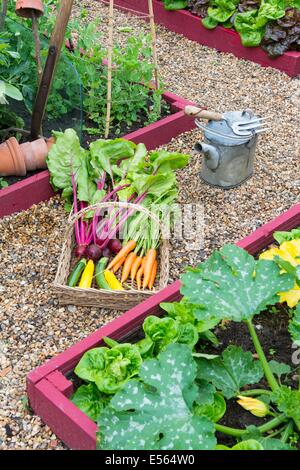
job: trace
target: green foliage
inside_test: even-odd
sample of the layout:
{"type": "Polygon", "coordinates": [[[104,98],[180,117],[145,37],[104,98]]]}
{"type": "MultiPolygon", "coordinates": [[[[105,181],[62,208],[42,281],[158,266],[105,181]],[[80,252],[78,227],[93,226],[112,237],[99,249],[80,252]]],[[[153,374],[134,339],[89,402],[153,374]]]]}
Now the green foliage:
{"type": "Polygon", "coordinates": [[[214,422],[218,422],[224,415],[226,411],[226,402],[223,396],[219,393],[215,393],[213,398],[213,402],[210,404],[195,404],[193,410],[196,415],[202,416],[206,416],[210,421],[214,422]]]}
{"type": "Polygon", "coordinates": [[[76,390],[71,399],[72,402],[91,419],[96,422],[107,404],[109,403],[109,397],[100,392],[97,387],[94,383],[90,383],[86,385],[82,385],[76,390]]]}
{"type": "Polygon", "coordinates": [[[229,319],[235,321],[247,321],[265,309],[267,305],[275,304],[279,298],[277,292],[289,290],[294,284],[293,277],[287,274],[280,274],[280,270],[274,262],[262,260],[256,260],[244,250],[234,245],[229,244],[212,254],[210,258],[195,269],[190,269],[181,277],[182,283],[181,292],[189,302],[202,305],[202,320],[212,319],[229,319]]]}
{"type": "Polygon", "coordinates": [[[130,380],[112,399],[109,406],[105,409],[100,418],[97,440],[99,449],[106,450],[116,449],[121,450],[141,450],[145,449],[160,450],[195,450],[214,449],[216,442],[214,435],[214,425],[206,417],[193,414],[192,408],[197,395],[197,388],[194,383],[197,368],[190,350],[187,346],[179,344],[171,344],[155,359],[146,360],[141,367],[138,380],[130,380]]]}
{"type": "Polygon", "coordinates": [[[0,177],[0,189],[4,188],[8,186],[8,183],[4,178],[0,177]]]}
{"type": "Polygon", "coordinates": [[[242,441],[230,448],[224,445],[218,445],[216,446],[216,450],[234,450],[253,451],[264,450],[264,448],[261,443],[256,440],[252,439],[247,439],[249,440],[242,441]]]}
{"type": "Polygon", "coordinates": [[[288,450],[290,451],[295,449],[290,445],[281,441],[280,439],[269,437],[271,436],[264,437],[256,426],[252,425],[248,427],[246,432],[243,436],[243,441],[241,442],[245,442],[248,440],[254,440],[258,442],[262,445],[264,450],[288,450]]]}
{"type": "Polygon", "coordinates": [[[300,430],[300,390],[293,390],[287,386],[281,386],[277,391],[273,393],[271,398],[273,402],[275,402],[277,406],[280,411],[285,413],[286,416],[292,418],[296,425],[298,430],[300,430]]]}
{"type": "Polygon", "coordinates": [[[277,376],[280,379],[282,375],[285,375],[290,373],[291,372],[291,368],[288,364],[282,363],[280,363],[274,360],[270,360],[272,361],[269,361],[269,365],[273,374],[277,376]]]}
{"type": "Polygon", "coordinates": [[[209,360],[204,358],[197,359],[198,369],[198,379],[207,380],[213,384],[216,388],[222,392],[227,399],[229,399],[239,394],[241,388],[245,385],[257,383],[262,378],[263,374],[262,368],[260,362],[254,360],[250,352],[245,352],[242,348],[235,346],[228,346],[223,352],[221,357],[209,360]]]}
{"type": "MultiPolygon", "coordinates": [[[[198,340],[198,336],[196,328],[190,323],[183,324],[169,317],[160,318],[155,316],[150,315],[145,320],[143,324],[143,328],[145,335],[145,340],[141,340],[141,351],[144,351],[145,346],[147,345],[146,353],[152,352],[150,354],[156,355],[170,344],[176,342],[185,344],[192,348],[194,347],[198,340]]],[[[139,343],[137,343],[138,347],[139,343]]]]}
{"type": "Polygon", "coordinates": [[[300,303],[298,303],[293,316],[290,320],[288,329],[291,336],[292,340],[296,345],[300,346],[300,303]]]}
{"type": "Polygon", "coordinates": [[[107,394],[114,394],[132,377],[137,374],[142,363],[141,355],[137,346],[127,343],[122,344],[118,344],[110,349],[105,347],[91,349],[85,353],[75,368],[75,373],[82,379],[90,382],[94,382],[100,391],[107,394]]]}
{"type": "Polygon", "coordinates": [[[177,10],[186,8],[188,4],[188,1],[186,0],[162,0],[164,4],[165,9],[168,10],[177,10]]]}
{"type": "Polygon", "coordinates": [[[298,239],[300,238],[300,228],[297,228],[290,231],[278,231],[274,232],[273,237],[277,242],[280,246],[283,242],[298,239]]]}

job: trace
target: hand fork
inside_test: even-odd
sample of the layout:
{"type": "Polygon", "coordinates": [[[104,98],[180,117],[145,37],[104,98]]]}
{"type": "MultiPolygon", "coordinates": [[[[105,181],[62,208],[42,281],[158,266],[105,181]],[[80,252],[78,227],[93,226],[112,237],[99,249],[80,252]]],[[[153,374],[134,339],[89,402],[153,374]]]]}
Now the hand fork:
{"type": "Polygon", "coordinates": [[[244,137],[252,135],[253,131],[257,134],[270,130],[270,127],[264,127],[266,124],[266,122],[271,116],[259,118],[249,118],[249,120],[238,121],[234,122],[230,122],[223,114],[216,112],[211,111],[193,106],[185,106],[185,114],[195,117],[200,118],[212,120],[216,121],[225,120],[231,128],[235,134],[244,137]]]}

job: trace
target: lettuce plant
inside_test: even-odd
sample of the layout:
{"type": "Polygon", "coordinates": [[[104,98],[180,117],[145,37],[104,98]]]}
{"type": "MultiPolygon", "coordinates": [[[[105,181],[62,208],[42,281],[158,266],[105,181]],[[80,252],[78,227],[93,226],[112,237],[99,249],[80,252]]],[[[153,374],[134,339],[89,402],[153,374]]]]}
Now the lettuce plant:
{"type": "Polygon", "coordinates": [[[95,383],[100,392],[107,394],[113,394],[122,387],[122,385],[132,377],[137,374],[142,363],[142,359],[140,355],[138,347],[128,343],[114,345],[111,349],[104,347],[88,350],[83,356],[75,368],[76,375],[85,381],[95,383]]]}

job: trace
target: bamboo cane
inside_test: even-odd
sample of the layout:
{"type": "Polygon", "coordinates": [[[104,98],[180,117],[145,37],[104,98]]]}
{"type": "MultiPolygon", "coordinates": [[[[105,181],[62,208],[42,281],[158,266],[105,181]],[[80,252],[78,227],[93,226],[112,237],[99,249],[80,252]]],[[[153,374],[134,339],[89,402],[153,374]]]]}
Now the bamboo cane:
{"type": "Polygon", "coordinates": [[[37,65],[38,81],[40,83],[42,77],[43,71],[42,63],[41,58],[41,49],[39,36],[38,29],[38,19],[34,11],[32,11],[32,29],[34,38],[35,48],[35,57],[37,65]]]}
{"type": "MultiPolygon", "coordinates": [[[[148,0],[148,4],[149,18],[151,32],[152,48],[153,61],[154,65],[154,69],[155,83],[156,89],[159,89],[160,85],[159,78],[159,71],[158,64],[156,42],[157,44],[156,34],[156,30],[154,18],[153,4],[152,0],[148,0]]],[[[161,106],[159,106],[159,112],[161,112],[161,106]]]]}
{"type": "Polygon", "coordinates": [[[107,108],[106,115],[105,138],[108,138],[110,125],[111,109],[112,73],[112,64],[113,42],[113,26],[114,4],[114,0],[109,0],[109,11],[108,34],[108,54],[107,58],[108,62],[107,67],[107,98],[106,102],[107,108]]]}
{"type": "Polygon", "coordinates": [[[8,2],[8,0],[2,0],[2,10],[0,16],[0,32],[4,27],[5,19],[7,14],[8,2]]]}

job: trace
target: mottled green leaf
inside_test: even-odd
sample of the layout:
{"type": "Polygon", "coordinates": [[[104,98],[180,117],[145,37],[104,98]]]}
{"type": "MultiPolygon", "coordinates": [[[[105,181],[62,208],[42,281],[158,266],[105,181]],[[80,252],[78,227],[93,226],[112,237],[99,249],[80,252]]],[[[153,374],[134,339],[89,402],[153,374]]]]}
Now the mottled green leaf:
{"type": "Polygon", "coordinates": [[[122,450],[169,450],[196,450],[213,449],[217,443],[214,434],[214,425],[206,417],[193,415],[191,406],[197,395],[197,388],[194,382],[197,368],[191,352],[187,346],[179,344],[172,344],[155,359],[146,360],[142,365],[139,376],[140,381],[131,379],[112,399],[111,403],[103,412],[99,421],[98,448],[105,450],[117,449],[122,450]]]}
{"type": "Polygon", "coordinates": [[[259,382],[263,375],[263,371],[260,362],[256,360],[254,360],[251,353],[243,351],[242,347],[230,346],[223,352],[221,357],[209,360],[203,358],[197,359],[198,369],[198,378],[210,381],[216,388],[222,392],[227,399],[229,399],[239,394],[241,387],[259,382]]]}
{"type": "Polygon", "coordinates": [[[191,269],[181,277],[182,285],[181,291],[187,300],[194,304],[199,304],[206,309],[200,311],[203,316],[203,320],[211,318],[228,319],[235,321],[247,321],[270,305],[275,304],[279,298],[276,293],[289,290],[294,284],[293,276],[286,274],[280,274],[280,268],[272,261],[260,260],[256,261],[253,257],[244,250],[234,245],[224,245],[221,250],[214,252],[210,258],[195,269],[191,269]]]}
{"type": "Polygon", "coordinates": [[[283,375],[287,374],[291,372],[291,367],[287,364],[278,362],[274,360],[272,360],[268,362],[272,372],[279,378],[283,375]]]}

